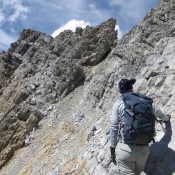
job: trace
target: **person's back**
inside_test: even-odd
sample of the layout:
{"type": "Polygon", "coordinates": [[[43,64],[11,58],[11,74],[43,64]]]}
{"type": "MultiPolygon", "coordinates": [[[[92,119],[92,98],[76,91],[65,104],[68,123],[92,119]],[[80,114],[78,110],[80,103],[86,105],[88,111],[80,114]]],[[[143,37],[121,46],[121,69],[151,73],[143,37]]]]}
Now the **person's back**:
{"type": "MultiPolygon", "coordinates": [[[[115,102],[112,110],[111,121],[110,133],[111,147],[110,145],[111,153],[111,159],[114,164],[116,164],[115,155],[115,149],[116,147],[117,157],[117,162],[119,173],[121,175],[126,175],[124,174],[130,175],[139,174],[143,171],[150,152],[149,150],[149,146],[147,142],[143,144],[139,142],[134,142],[130,141],[130,143],[125,141],[124,134],[126,119],[126,110],[126,102],[124,105],[123,97],[115,102]]],[[[129,80],[125,79],[122,79],[119,83],[119,89],[122,96],[127,93],[132,94],[133,90],[133,84],[134,84],[136,80],[134,79],[129,80]]],[[[155,117],[161,117],[161,119],[168,120],[169,118],[164,115],[160,110],[154,110],[153,108],[155,117]]],[[[131,117],[133,116],[128,116],[131,117]]]]}

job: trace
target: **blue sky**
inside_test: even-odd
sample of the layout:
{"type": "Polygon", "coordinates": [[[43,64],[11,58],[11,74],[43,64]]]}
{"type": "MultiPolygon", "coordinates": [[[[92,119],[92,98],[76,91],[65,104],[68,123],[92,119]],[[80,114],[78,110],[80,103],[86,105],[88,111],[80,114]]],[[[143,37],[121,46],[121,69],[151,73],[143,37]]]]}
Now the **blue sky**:
{"type": "Polygon", "coordinates": [[[112,17],[117,19],[118,27],[120,31],[120,36],[130,30],[133,26],[138,24],[143,18],[147,12],[148,12],[160,2],[160,0],[0,0],[0,50],[5,50],[9,48],[11,42],[15,42],[21,31],[26,28],[30,28],[36,30],[55,36],[61,31],[68,28],[74,30],[78,26],[86,27],[84,26],[89,25],[95,26],[99,24],[104,21],[112,17]]]}

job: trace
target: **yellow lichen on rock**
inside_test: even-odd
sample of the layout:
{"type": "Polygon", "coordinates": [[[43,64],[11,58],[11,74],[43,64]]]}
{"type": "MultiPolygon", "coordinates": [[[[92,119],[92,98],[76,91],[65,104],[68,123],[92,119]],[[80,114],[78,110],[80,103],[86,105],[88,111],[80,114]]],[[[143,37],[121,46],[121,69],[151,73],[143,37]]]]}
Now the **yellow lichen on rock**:
{"type": "Polygon", "coordinates": [[[55,136],[52,136],[48,138],[47,139],[41,147],[38,157],[39,159],[43,159],[49,155],[51,155],[54,151],[53,146],[59,143],[59,140],[57,135],[53,135],[55,136]]]}
{"type": "Polygon", "coordinates": [[[30,175],[32,171],[32,165],[28,165],[24,167],[17,175],[30,175]]]}

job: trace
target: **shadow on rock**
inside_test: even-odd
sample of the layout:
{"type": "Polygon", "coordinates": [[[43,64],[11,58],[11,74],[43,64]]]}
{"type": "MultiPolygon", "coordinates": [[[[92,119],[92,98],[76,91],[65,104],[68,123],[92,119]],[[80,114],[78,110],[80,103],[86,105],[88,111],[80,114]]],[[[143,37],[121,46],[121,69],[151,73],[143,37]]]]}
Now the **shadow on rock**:
{"type": "Polygon", "coordinates": [[[146,174],[151,175],[171,175],[175,173],[175,153],[172,149],[168,147],[169,142],[170,143],[172,135],[172,129],[171,124],[170,122],[166,122],[165,125],[165,134],[161,140],[151,145],[150,150],[150,156],[145,170],[146,174]]]}

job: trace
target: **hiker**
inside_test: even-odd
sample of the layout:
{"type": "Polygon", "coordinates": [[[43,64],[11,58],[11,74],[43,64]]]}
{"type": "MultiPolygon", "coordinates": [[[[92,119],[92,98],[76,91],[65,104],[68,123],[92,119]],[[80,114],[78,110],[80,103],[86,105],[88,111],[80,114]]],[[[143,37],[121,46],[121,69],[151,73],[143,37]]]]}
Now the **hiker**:
{"type": "Polygon", "coordinates": [[[110,147],[111,155],[111,161],[118,166],[118,175],[139,175],[143,171],[148,158],[150,153],[149,146],[149,142],[153,139],[155,130],[154,126],[155,124],[155,120],[157,117],[163,121],[168,121],[169,117],[163,114],[160,110],[156,110],[152,107],[152,103],[153,103],[152,99],[141,94],[133,92],[133,86],[136,81],[135,79],[121,79],[119,82],[119,90],[121,94],[121,98],[115,102],[113,106],[111,118],[110,135],[110,139],[111,143],[110,147]],[[146,120],[146,124],[148,128],[144,130],[144,134],[136,133],[136,128],[141,125],[138,124],[143,122],[143,118],[139,117],[139,115],[148,117],[148,120],[146,120]],[[143,110],[142,112],[138,113],[139,109],[143,110]],[[128,126],[133,122],[131,127],[128,126]],[[142,120],[141,122],[137,122],[138,120],[142,120]]]}

